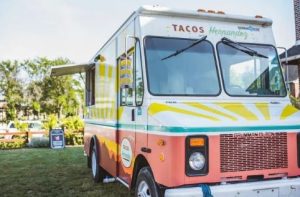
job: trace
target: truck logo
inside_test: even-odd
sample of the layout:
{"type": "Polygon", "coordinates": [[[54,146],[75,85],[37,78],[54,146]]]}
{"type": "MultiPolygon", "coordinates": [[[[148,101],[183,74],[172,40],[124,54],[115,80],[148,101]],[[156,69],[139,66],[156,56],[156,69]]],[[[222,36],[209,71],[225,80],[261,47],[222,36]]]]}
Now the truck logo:
{"type": "Polygon", "coordinates": [[[130,143],[128,139],[126,138],[125,137],[122,141],[121,146],[121,155],[122,165],[123,163],[124,167],[129,168],[131,165],[133,156],[132,158],[132,148],[130,143]]]}
{"type": "Polygon", "coordinates": [[[204,27],[195,26],[194,24],[194,26],[188,25],[184,25],[172,24],[173,28],[174,31],[177,32],[186,32],[197,33],[201,33],[201,34],[205,32],[204,29],[204,27]]]}
{"type": "Polygon", "coordinates": [[[239,30],[237,31],[238,30],[233,30],[225,29],[214,27],[210,27],[209,32],[210,35],[213,35],[221,37],[230,37],[236,39],[236,38],[240,38],[246,40],[248,37],[248,32],[239,30]]]}
{"type": "Polygon", "coordinates": [[[239,26],[238,29],[241,30],[247,30],[252,32],[255,31],[257,32],[260,31],[260,28],[258,28],[251,26],[245,27],[239,26]]]}

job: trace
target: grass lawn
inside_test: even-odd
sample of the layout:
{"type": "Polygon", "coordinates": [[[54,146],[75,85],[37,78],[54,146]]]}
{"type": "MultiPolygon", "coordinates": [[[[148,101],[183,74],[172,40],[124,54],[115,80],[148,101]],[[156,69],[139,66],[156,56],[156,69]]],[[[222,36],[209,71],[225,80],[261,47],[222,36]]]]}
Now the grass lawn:
{"type": "Polygon", "coordinates": [[[39,149],[0,150],[0,196],[130,196],[127,188],[119,183],[110,183],[106,184],[100,183],[94,183],[91,177],[91,173],[86,164],[86,157],[83,156],[83,147],[73,147],[71,148],[66,148],[63,150],[39,149]]]}

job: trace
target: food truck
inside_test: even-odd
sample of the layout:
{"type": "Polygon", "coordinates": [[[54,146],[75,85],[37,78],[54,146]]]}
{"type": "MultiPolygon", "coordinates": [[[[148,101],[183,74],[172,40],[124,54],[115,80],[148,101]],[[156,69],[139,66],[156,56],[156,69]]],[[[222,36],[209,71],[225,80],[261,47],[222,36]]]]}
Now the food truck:
{"type": "Polygon", "coordinates": [[[85,116],[84,149],[94,182],[99,182],[108,176],[113,177],[141,197],[153,196],[300,196],[300,111],[291,105],[283,76],[272,29],[272,20],[259,16],[247,17],[227,14],[220,11],[205,10],[185,11],[156,6],[143,6],[132,14],[93,57],[88,63],[52,67],[52,76],[79,73],[86,73],[86,92],[85,96],[87,112],[85,116]]]}

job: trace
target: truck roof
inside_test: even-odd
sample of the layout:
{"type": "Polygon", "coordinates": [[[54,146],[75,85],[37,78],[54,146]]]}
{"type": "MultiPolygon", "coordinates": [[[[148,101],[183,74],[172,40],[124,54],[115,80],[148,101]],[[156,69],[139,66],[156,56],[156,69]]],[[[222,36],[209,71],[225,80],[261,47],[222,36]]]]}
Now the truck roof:
{"type": "Polygon", "coordinates": [[[248,24],[267,26],[271,26],[273,22],[271,19],[263,17],[259,17],[253,16],[254,17],[247,16],[235,15],[231,15],[223,13],[217,13],[201,12],[197,10],[187,10],[173,9],[165,7],[154,5],[155,6],[144,5],[139,8],[128,17],[124,22],[107,41],[102,46],[92,58],[90,61],[91,63],[94,59],[99,53],[119,31],[127,22],[139,15],[143,15],[164,16],[168,16],[188,18],[193,18],[206,20],[217,21],[248,24]]]}
{"type": "Polygon", "coordinates": [[[232,15],[226,14],[223,12],[215,12],[215,13],[203,11],[193,10],[187,10],[171,9],[166,7],[156,6],[141,6],[136,12],[137,14],[144,15],[155,15],[168,16],[172,16],[188,18],[196,18],[200,19],[218,21],[222,21],[238,23],[255,24],[257,25],[270,26],[272,25],[272,20],[268,18],[263,17],[259,17],[253,16],[253,17],[237,15],[232,15]]]}

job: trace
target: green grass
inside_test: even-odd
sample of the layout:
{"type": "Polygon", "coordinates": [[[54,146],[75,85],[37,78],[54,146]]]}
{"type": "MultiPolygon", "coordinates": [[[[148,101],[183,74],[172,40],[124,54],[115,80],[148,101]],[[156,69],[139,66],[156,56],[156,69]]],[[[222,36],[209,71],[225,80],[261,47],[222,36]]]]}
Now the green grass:
{"type": "Polygon", "coordinates": [[[0,151],[0,196],[81,196],[130,196],[128,189],[124,186],[118,183],[110,183],[106,184],[100,183],[94,183],[91,177],[91,173],[86,164],[86,157],[83,156],[83,147],[74,147],[61,150],[41,149],[25,149],[0,151]]]}

